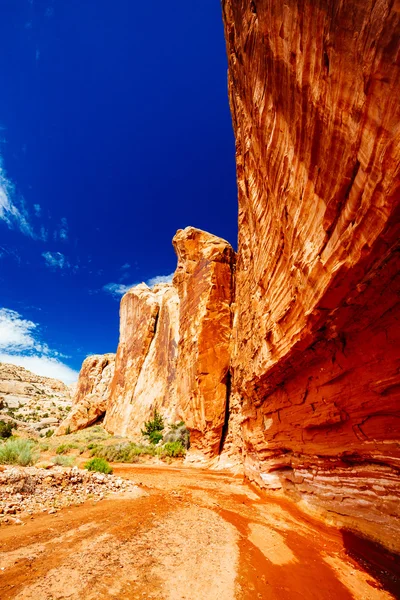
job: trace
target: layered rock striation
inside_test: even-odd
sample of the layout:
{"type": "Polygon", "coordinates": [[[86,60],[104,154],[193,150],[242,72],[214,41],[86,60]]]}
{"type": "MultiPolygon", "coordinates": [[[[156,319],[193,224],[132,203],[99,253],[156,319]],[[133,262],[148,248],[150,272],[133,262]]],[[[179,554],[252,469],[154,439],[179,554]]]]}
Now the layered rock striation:
{"type": "Polygon", "coordinates": [[[355,528],[398,550],[400,440],[399,179],[400,153],[400,12],[398,4],[380,0],[324,1],[294,0],[284,3],[263,1],[223,0],[223,8],[229,65],[229,93],[236,139],[239,198],[239,238],[232,365],[234,402],[241,407],[246,474],[268,489],[282,489],[314,511],[322,512],[340,524],[355,528]]]}
{"type": "Polygon", "coordinates": [[[189,227],[178,231],[173,241],[178,258],[178,265],[172,284],[163,284],[150,289],[144,283],[131,289],[122,299],[120,314],[120,339],[105,426],[110,432],[122,435],[139,435],[145,421],[150,418],[156,408],[168,422],[184,420],[191,433],[191,451],[205,457],[218,455],[223,435],[229,386],[229,369],[232,317],[233,285],[235,254],[228,242],[198,229],[189,227]]]}
{"type": "Polygon", "coordinates": [[[172,285],[162,284],[150,289],[146,284],[140,284],[127,292],[122,298],[120,310],[120,338],[117,352],[115,373],[111,388],[110,400],[105,422],[106,429],[114,434],[135,436],[139,435],[145,421],[150,419],[155,409],[161,412],[166,419],[173,422],[177,417],[177,408],[175,378],[179,323],[179,298],[172,285]]]}
{"type": "Polygon", "coordinates": [[[114,372],[115,358],[115,354],[110,353],[103,355],[93,355],[86,358],[83,362],[74,396],[72,400],[72,408],[67,417],[58,428],[55,433],[57,435],[64,435],[68,432],[73,432],[87,427],[93,424],[105,415],[109,400],[111,383],[114,372]]]}

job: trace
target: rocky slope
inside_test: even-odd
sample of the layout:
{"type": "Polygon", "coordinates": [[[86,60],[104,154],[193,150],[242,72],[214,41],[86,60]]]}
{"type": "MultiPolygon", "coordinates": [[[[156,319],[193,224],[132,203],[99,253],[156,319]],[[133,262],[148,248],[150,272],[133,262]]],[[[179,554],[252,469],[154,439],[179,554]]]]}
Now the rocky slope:
{"type": "Polygon", "coordinates": [[[7,420],[26,425],[35,430],[45,433],[47,429],[51,429],[58,425],[66,416],[71,406],[70,388],[62,382],[54,379],[39,376],[21,367],[9,364],[0,363],[0,419],[7,420]]]}
{"type": "Polygon", "coordinates": [[[293,0],[286,2],[223,0],[223,8],[229,64],[229,92],[236,138],[239,197],[239,241],[233,359],[233,402],[242,406],[245,465],[246,474],[265,488],[285,490],[311,510],[322,512],[340,524],[355,528],[399,550],[398,528],[400,483],[399,418],[400,383],[399,234],[400,11],[398,4],[380,0],[325,1],[293,0]]]}
{"type": "Polygon", "coordinates": [[[115,360],[115,354],[109,354],[103,355],[93,355],[86,358],[82,365],[77,385],[72,400],[73,404],[72,409],[65,420],[61,424],[56,431],[56,435],[64,435],[67,431],[72,432],[88,427],[104,416],[109,400],[110,386],[114,372],[115,360]]]}

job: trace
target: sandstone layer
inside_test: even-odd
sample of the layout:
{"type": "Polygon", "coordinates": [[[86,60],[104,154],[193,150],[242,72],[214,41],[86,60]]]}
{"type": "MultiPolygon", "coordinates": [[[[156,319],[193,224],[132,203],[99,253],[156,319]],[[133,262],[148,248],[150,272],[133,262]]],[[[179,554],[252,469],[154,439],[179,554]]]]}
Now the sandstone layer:
{"type": "Polygon", "coordinates": [[[235,254],[231,246],[225,241],[195,228],[188,228],[177,232],[173,241],[178,258],[178,264],[173,281],[180,299],[179,323],[179,337],[176,385],[179,405],[179,412],[190,431],[192,451],[196,450],[203,454],[217,455],[220,449],[224,424],[227,417],[227,405],[230,386],[229,368],[232,320],[231,305],[233,301],[235,254]]]}
{"type": "Polygon", "coordinates": [[[166,284],[159,285],[150,290],[146,284],[140,284],[127,292],[122,298],[120,310],[120,338],[117,352],[115,373],[111,389],[110,402],[105,421],[106,429],[114,434],[136,436],[140,435],[145,421],[150,419],[155,409],[162,413],[166,420],[174,422],[177,417],[176,410],[177,406],[174,382],[175,375],[179,320],[178,313],[178,296],[172,285],[166,284]]]}
{"type": "Polygon", "coordinates": [[[74,396],[72,409],[66,418],[56,431],[56,435],[64,435],[67,431],[71,432],[86,428],[94,423],[104,416],[107,408],[110,394],[110,386],[114,372],[115,358],[115,354],[111,354],[101,355],[93,355],[86,358],[83,362],[74,396]]]}
{"type": "Polygon", "coordinates": [[[10,364],[0,363],[0,419],[10,420],[20,426],[26,425],[43,433],[48,429],[58,425],[66,415],[71,405],[71,397],[69,387],[59,380],[40,376],[33,373],[24,368],[10,364]]]}
{"type": "Polygon", "coordinates": [[[285,3],[262,0],[223,0],[223,8],[229,65],[229,93],[236,139],[239,198],[239,238],[233,359],[233,399],[242,411],[246,475],[264,487],[285,490],[312,510],[323,511],[337,522],[359,530],[399,550],[398,523],[399,511],[400,337],[399,284],[400,46],[400,3],[383,0],[320,1],[290,0],[285,3]]]}
{"type": "Polygon", "coordinates": [[[145,423],[157,408],[168,422],[184,420],[191,433],[191,451],[207,457],[218,455],[223,435],[229,389],[229,369],[231,334],[231,305],[233,297],[233,280],[235,253],[226,241],[198,229],[189,227],[178,231],[174,239],[174,246],[178,256],[178,265],[172,284],[163,284],[150,289],[144,283],[131,289],[122,299],[120,313],[120,339],[105,426],[113,434],[138,436],[145,423]]]}

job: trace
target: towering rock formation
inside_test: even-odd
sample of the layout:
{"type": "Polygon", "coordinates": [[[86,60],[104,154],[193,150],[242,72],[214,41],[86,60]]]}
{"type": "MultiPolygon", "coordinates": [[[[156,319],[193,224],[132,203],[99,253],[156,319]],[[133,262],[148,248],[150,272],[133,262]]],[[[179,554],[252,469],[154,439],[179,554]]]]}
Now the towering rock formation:
{"type": "Polygon", "coordinates": [[[100,418],[104,416],[108,403],[110,391],[110,385],[114,372],[115,354],[108,354],[104,355],[93,355],[86,358],[83,362],[73,400],[72,409],[67,417],[58,428],[55,433],[57,435],[64,435],[67,431],[71,432],[86,428],[94,423],[100,418]]]}
{"type": "Polygon", "coordinates": [[[399,550],[398,526],[400,453],[399,448],[400,355],[399,266],[400,66],[400,3],[386,0],[289,0],[285,3],[262,0],[222,0],[229,62],[229,92],[237,145],[237,172],[239,191],[239,240],[233,361],[233,400],[242,407],[246,475],[268,489],[284,489],[311,510],[324,511],[342,525],[356,528],[399,550]]]}
{"type": "Polygon", "coordinates": [[[120,342],[117,353],[115,373],[111,388],[111,395],[104,426],[110,431],[122,435],[139,435],[145,421],[158,409],[168,421],[183,419],[191,432],[191,449],[209,457],[218,454],[225,420],[229,380],[228,376],[231,338],[231,304],[233,297],[233,279],[235,255],[228,242],[200,230],[189,227],[177,232],[173,241],[178,257],[178,266],[172,284],[157,285],[151,290],[144,284],[132,288],[121,300],[120,342]]]}
{"type": "Polygon", "coordinates": [[[206,455],[217,455],[220,448],[230,386],[229,373],[232,319],[231,306],[233,299],[233,282],[235,259],[235,253],[229,244],[221,239],[194,228],[189,228],[177,232],[173,241],[178,258],[178,264],[173,283],[178,291],[180,301],[179,324],[179,340],[177,370],[177,394],[179,406],[179,413],[190,430],[192,450],[197,450],[206,455]]]}
{"type": "Polygon", "coordinates": [[[122,299],[120,310],[120,339],[116,359],[116,367],[111,389],[111,396],[105,422],[106,428],[111,432],[121,435],[139,436],[145,420],[149,419],[155,409],[159,410],[166,419],[173,422],[177,417],[176,389],[174,385],[175,377],[179,322],[179,303],[178,296],[172,285],[162,284],[150,289],[144,284],[140,284],[127,292],[122,299]]]}

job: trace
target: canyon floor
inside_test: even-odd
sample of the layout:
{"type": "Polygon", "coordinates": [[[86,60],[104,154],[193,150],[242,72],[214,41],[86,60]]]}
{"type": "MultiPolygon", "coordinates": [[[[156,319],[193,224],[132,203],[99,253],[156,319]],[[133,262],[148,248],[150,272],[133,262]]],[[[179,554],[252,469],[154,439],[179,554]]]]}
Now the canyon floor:
{"type": "Polygon", "coordinates": [[[95,502],[90,500],[81,505],[65,508],[54,514],[39,514],[23,520],[23,524],[2,526],[0,530],[0,595],[1,599],[40,600],[82,599],[87,600],[119,599],[198,600],[298,600],[384,600],[395,597],[381,588],[379,583],[348,555],[340,532],[304,516],[294,505],[263,495],[234,475],[192,469],[135,465],[115,465],[115,474],[138,484],[138,490],[95,502]]]}

